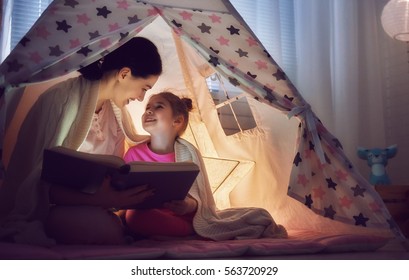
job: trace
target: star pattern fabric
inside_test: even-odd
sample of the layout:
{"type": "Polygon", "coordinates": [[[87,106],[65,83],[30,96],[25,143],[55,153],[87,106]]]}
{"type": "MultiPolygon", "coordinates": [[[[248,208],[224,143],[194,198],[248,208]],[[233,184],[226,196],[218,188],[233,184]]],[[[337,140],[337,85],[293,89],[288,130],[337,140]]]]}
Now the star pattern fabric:
{"type": "Polygon", "coordinates": [[[162,17],[181,39],[192,45],[209,64],[236,86],[246,91],[256,99],[282,111],[290,117],[297,117],[300,121],[298,142],[288,189],[288,195],[301,202],[314,212],[328,218],[364,227],[393,228],[395,227],[380,197],[369,183],[359,175],[345,155],[338,139],[329,133],[313,112],[283,71],[253,35],[234,13],[184,9],[165,6],[156,6],[139,1],[123,0],[99,0],[91,1],[55,0],[12,52],[0,66],[2,88],[9,85],[16,86],[41,81],[60,76],[96,61],[134,36],[158,16],[162,17]]]}
{"type": "MultiPolygon", "coordinates": [[[[134,1],[114,1],[105,0],[91,1],[55,0],[46,10],[29,33],[25,35],[7,59],[5,64],[0,65],[0,73],[4,74],[5,81],[11,85],[16,86],[24,82],[35,82],[42,81],[74,71],[99,59],[103,51],[110,51],[125,42],[146,26],[150,21],[141,23],[140,19],[146,19],[157,8],[134,1]],[[55,62],[64,60],[64,67],[55,62]],[[20,77],[28,77],[27,81],[22,81],[20,77]]],[[[152,21],[157,16],[153,14],[152,21]]]]}

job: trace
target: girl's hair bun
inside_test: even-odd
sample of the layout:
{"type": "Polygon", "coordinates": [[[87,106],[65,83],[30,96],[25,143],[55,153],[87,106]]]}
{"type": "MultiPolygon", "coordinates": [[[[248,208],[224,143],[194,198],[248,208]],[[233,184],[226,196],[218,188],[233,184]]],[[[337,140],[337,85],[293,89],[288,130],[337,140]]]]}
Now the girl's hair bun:
{"type": "Polygon", "coordinates": [[[189,112],[193,109],[192,99],[184,97],[182,98],[181,99],[181,100],[185,105],[187,109],[188,113],[189,112]]]}

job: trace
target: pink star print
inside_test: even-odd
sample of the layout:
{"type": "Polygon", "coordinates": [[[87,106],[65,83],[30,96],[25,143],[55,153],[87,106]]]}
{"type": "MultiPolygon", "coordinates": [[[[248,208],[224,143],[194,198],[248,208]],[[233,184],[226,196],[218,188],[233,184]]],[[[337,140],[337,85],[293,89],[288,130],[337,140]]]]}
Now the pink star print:
{"type": "Polygon", "coordinates": [[[265,69],[267,69],[267,63],[264,61],[259,60],[254,63],[257,64],[258,70],[265,69]]]}
{"type": "Polygon", "coordinates": [[[104,38],[106,39],[102,39],[100,42],[99,47],[104,48],[105,48],[109,47],[111,43],[109,38],[104,38]]]}
{"type": "Polygon", "coordinates": [[[248,42],[249,46],[250,47],[255,45],[256,47],[258,44],[257,42],[254,38],[250,37],[246,40],[248,42]]]}
{"type": "Polygon", "coordinates": [[[71,49],[74,48],[78,47],[80,44],[80,42],[78,38],[75,39],[71,40],[70,41],[70,47],[71,49]]]}
{"type": "Polygon", "coordinates": [[[319,169],[322,170],[325,168],[326,164],[327,163],[322,163],[318,158],[317,160],[317,164],[319,169]]]}
{"type": "Polygon", "coordinates": [[[221,17],[214,14],[213,14],[210,16],[209,17],[212,21],[212,23],[217,23],[215,22],[220,23],[221,23],[221,17]]]}
{"type": "Polygon", "coordinates": [[[117,6],[118,4],[117,8],[121,8],[125,10],[127,10],[129,6],[129,5],[126,0],[121,0],[123,1],[117,1],[117,6]]]}
{"type": "Polygon", "coordinates": [[[372,211],[376,212],[380,211],[381,207],[380,206],[376,201],[372,201],[374,202],[369,203],[369,206],[372,211]]]}
{"type": "Polygon", "coordinates": [[[29,54],[30,60],[37,64],[41,62],[43,59],[39,54],[38,52],[30,52],[29,54]]]}
{"type": "Polygon", "coordinates": [[[345,196],[341,198],[340,198],[339,202],[341,206],[349,209],[352,203],[352,200],[350,199],[346,196],[345,196]]]}
{"type": "Polygon", "coordinates": [[[178,14],[183,18],[183,20],[191,21],[192,19],[193,14],[186,11],[184,11],[178,14]]]}
{"type": "Polygon", "coordinates": [[[306,149],[304,152],[304,158],[310,158],[312,153],[312,150],[310,149],[306,149]]]}
{"type": "Polygon", "coordinates": [[[348,177],[348,174],[344,172],[341,170],[337,170],[336,173],[337,178],[343,181],[346,181],[348,177]]]}
{"type": "Polygon", "coordinates": [[[37,36],[42,38],[46,40],[47,38],[50,34],[45,26],[38,26],[36,29],[36,34],[37,36]]]}
{"type": "Polygon", "coordinates": [[[115,31],[115,30],[119,29],[119,27],[118,23],[113,23],[115,24],[109,24],[109,29],[110,33],[111,31],[115,31]]]}
{"type": "Polygon", "coordinates": [[[322,200],[325,194],[326,194],[324,190],[323,190],[321,186],[320,186],[316,188],[314,188],[312,189],[314,198],[317,198],[322,200]]]}
{"type": "Polygon", "coordinates": [[[194,35],[191,36],[192,40],[199,42],[201,39],[201,37],[194,35]]]}
{"type": "Polygon", "coordinates": [[[161,10],[157,9],[158,8],[154,8],[152,9],[148,9],[148,16],[154,16],[162,13],[161,10]]]}
{"type": "Polygon", "coordinates": [[[50,7],[49,9],[49,13],[52,15],[54,15],[57,10],[58,12],[58,8],[56,7],[50,7]]]}
{"type": "Polygon", "coordinates": [[[229,46],[229,40],[225,38],[222,36],[221,36],[216,40],[219,41],[220,45],[222,46],[224,45],[229,46]]]}
{"type": "Polygon", "coordinates": [[[91,19],[88,17],[86,13],[84,13],[80,15],[77,15],[77,23],[81,23],[85,25],[88,25],[88,23],[91,19]]]}
{"type": "Polygon", "coordinates": [[[181,30],[180,29],[176,27],[172,27],[172,28],[174,32],[177,36],[181,36],[182,34],[181,30]]]}
{"type": "Polygon", "coordinates": [[[298,176],[298,180],[297,183],[303,185],[305,187],[309,182],[309,181],[304,174],[299,174],[298,176]]]}
{"type": "Polygon", "coordinates": [[[230,65],[234,66],[232,67],[237,67],[238,65],[238,63],[237,62],[230,59],[228,60],[230,61],[228,61],[230,65]]]}

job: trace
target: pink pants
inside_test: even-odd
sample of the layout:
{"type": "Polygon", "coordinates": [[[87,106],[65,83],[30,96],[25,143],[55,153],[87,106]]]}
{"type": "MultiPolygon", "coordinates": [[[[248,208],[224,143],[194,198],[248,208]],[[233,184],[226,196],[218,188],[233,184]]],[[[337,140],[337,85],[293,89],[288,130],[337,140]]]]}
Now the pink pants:
{"type": "Polygon", "coordinates": [[[182,216],[177,215],[169,209],[149,209],[147,210],[127,210],[125,216],[126,226],[134,233],[145,237],[162,235],[163,236],[183,237],[195,234],[193,227],[193,221],[194,213],[187,214],[182,216]]]}

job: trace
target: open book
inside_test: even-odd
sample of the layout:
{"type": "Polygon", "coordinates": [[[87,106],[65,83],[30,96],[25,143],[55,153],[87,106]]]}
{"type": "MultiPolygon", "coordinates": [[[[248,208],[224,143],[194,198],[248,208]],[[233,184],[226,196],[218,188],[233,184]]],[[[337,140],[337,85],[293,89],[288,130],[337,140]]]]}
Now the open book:
{"type": "Polygon", "coordinates": [[[111,177],[111,186],[120,191],[124,189],[144,185],[148,185],[156,190],[154,195],[148,198],[143,202],[134,207],[138,209],[155,208],[160,207],[165,202],[184,199],[197,176],[199,172],[199,167],[192,162],[161,163],[157,162],[146,162],[138,161],[127,163],[120,157],[112,155],[93,154],[81,152],[59,146],[49,149],[45,149],[41,176],[42,180],[50,183],[72,188],[87,193],[95,193],[107,175],[111,177]]]}

